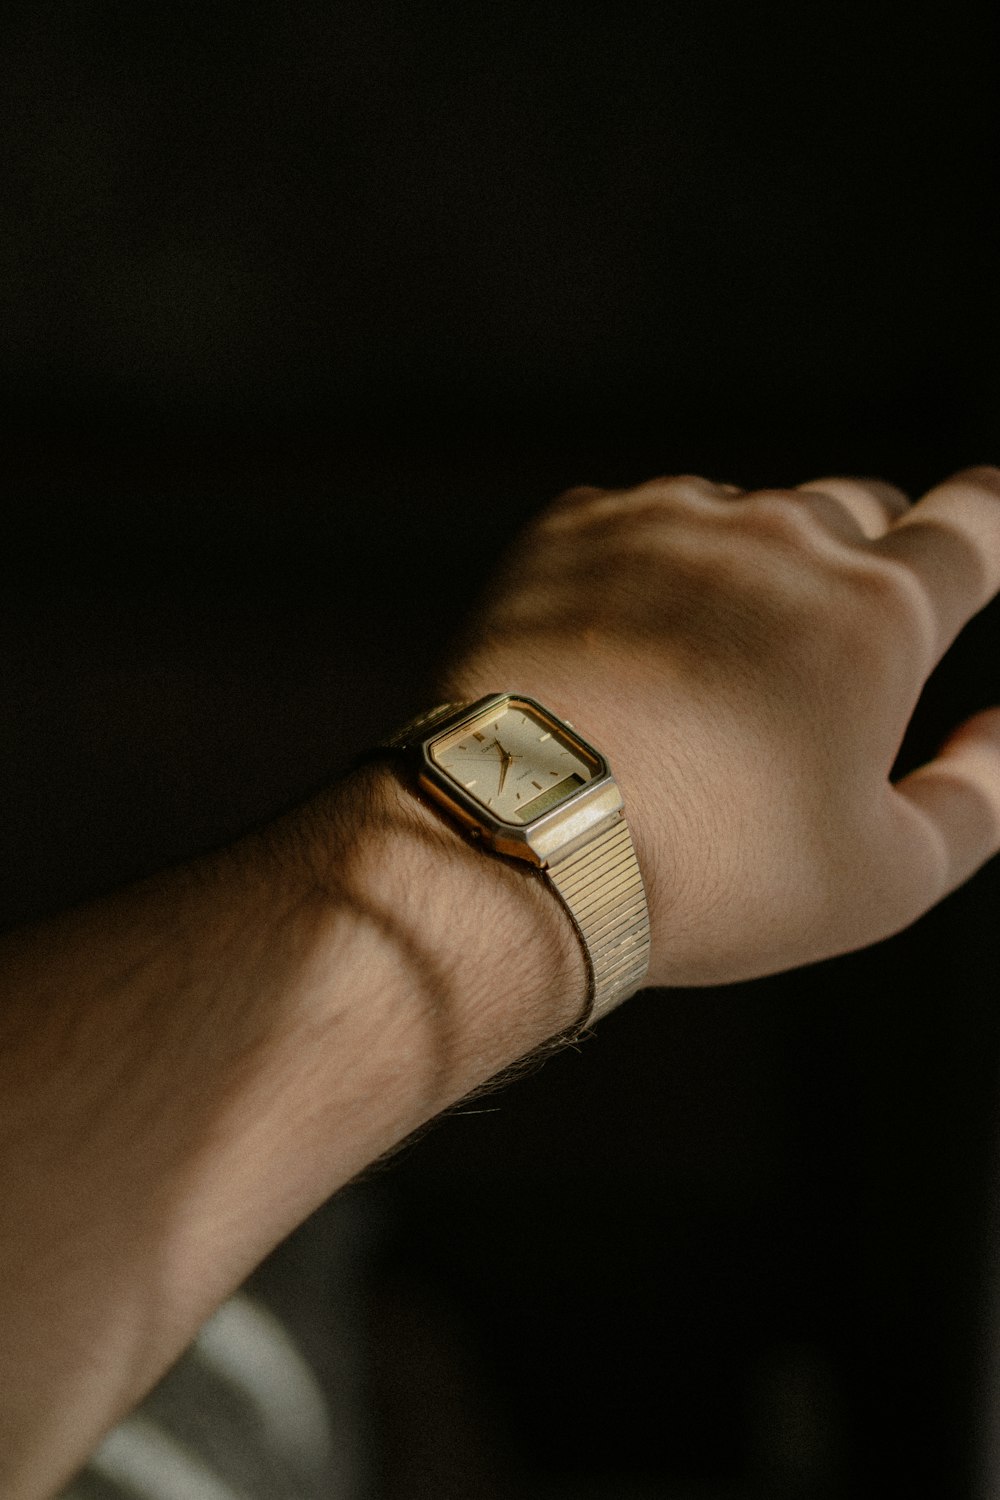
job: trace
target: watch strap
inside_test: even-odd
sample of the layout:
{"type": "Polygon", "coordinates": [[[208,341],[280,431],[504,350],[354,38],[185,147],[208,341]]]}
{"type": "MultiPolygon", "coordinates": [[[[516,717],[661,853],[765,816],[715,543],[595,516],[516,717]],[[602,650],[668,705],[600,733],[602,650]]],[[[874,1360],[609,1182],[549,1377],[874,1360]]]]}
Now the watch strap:
{"type": "Polygon", "coordinates": [[[577,927],[588,962],[590,1002],[581,1025],[594,1023],[641,987],[647,971],[650,945],[648,911],[643,883],[629,829],[621,814],[613,825],[584,846],[561,860],[549,863],[545,871],[577,927]]]}
{"type": "Polygon", "coordinates": [[[458,716],[468,708],[468,702],[451,702],[438,705],[411,719],[393,734],[382,740],[378,748],[382,750],[403,750],[413,747],[453,716],[458,716]]]}

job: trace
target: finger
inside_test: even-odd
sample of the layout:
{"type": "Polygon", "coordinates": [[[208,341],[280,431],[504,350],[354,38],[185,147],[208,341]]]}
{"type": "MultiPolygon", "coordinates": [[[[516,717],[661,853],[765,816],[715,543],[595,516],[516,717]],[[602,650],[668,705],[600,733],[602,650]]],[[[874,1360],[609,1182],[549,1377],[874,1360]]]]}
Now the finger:
{"type": "Polygon", "coordinates": [[[796,493],[805,497],[818,496],[834,502],[841,510],[848,523],[849,529],[857,539],[872,539],[885,533],[889,526],[911,508],[911,500],[902,490],[880,479],[831,476],[810,481],[796,487],[796,493]]]}
{"type": "Polygon", "coordinates": [[[980,467],[961,471],[929,491],[872,544],[876,552],[904,563],[920,585],[931,612],[935,655],[938,661],[964,625],[1000,591],[1000,468],[980,467]]]}
{"type": "Polygon", "coordinates": [[[898,870],[906,875],[919,915],[968,879],[1000,849],[1000,706],[973,715],[951,734],[934,759],[910,772],[893,786],[896,840],[892,853],[898,870]]]}

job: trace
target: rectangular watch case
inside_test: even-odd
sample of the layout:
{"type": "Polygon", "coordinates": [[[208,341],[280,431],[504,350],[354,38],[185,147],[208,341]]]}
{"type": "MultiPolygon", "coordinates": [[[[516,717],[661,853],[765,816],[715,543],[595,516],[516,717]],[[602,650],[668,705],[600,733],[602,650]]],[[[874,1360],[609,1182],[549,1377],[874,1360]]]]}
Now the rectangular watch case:
{"type": "Polygon", "coordinates": [[[436,724],[419,745],[418,780],[425,793],[440,803],[473,835],[498,852],[544,867],[552,860],[561,860],[594,838],[596,831],[623,818],[622,797],[606,759],[568,724],[523,693],[492,694],[458,710],[454,716],[436,724]],[[497,817],[433,760],[433,746],[460,727],[466,728],[512,705],[524,704],[534,716],[551,727],[550,731],[594,764],[594,776],[555,807],[522,825],[497,817]]]}

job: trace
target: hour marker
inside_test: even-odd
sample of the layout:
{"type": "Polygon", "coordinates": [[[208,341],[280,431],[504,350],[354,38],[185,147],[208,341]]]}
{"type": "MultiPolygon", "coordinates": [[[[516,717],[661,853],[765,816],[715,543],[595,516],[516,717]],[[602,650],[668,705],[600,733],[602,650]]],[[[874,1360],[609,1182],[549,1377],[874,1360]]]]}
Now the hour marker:
{"type": "Polygon", "coordinates": [[[536,781],[532,780],[532,785],[538,789],[538,790],[542,790],[541,784],[536,781]]]}
{"type": "Polygon", "coordinates": [[[540,734],[539,739],[541,743],[551,738],[551,734],[548,732],[540,734]]]}
{"type": "Polygon", "coordinates": [[[470,788],[476,785],[478,778],[475,778],[465,783],[466,788],[470,788]]]}
{"type": "Polygon", "coordinates": [[[480,732],[473,732],[473,738],[482,743],[485,739],[485,735],[480,732]]]}

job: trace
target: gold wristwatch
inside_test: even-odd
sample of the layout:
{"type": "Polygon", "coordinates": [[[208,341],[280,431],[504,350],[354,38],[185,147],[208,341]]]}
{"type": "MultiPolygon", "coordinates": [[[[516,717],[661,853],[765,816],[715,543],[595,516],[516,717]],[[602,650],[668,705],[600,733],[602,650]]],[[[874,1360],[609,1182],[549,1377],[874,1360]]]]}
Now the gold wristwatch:
{"type": "Polygon", "coordinates": [[[621,794],[605,758],[581,738],[572,726],[524,694],[504,691],[470,703],[445,703],[410,721],[379,748],[404,753],[415,767],[419,787],[448,816],[498,854],[528,862],[542,871],[567,909],[584,948],[588,972],[588,1000],[579,1027],[588,1026],[643,986],[649,958],[649,921],[645,890],[624,813],[621,794]]]}

